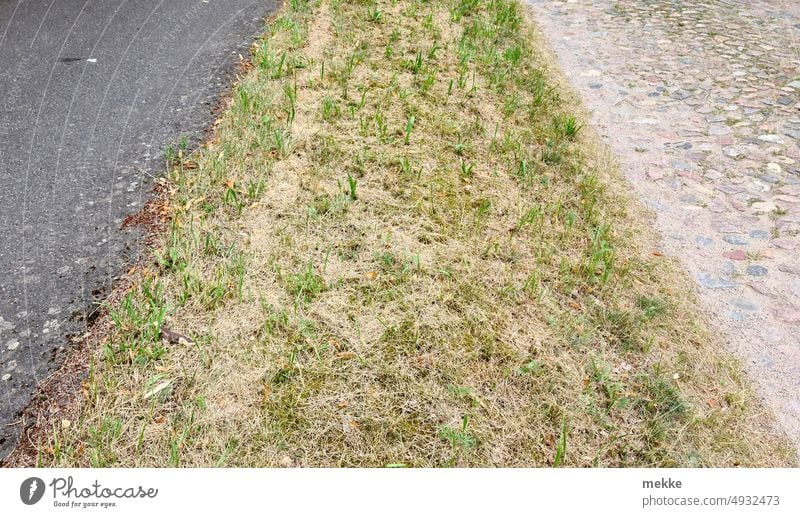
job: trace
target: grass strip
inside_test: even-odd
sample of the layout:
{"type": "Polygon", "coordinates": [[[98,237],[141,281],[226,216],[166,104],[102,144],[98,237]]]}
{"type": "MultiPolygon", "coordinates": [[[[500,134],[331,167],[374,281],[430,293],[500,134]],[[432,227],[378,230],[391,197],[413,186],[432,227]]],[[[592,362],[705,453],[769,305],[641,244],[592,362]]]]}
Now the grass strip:
{"type": "Polygon", "coordinates": [[[58,427],[41,446],[40,464],[58,466],[671,466],[792,465],[795,454],[744,382],[739,366],[709,333],[691,297],[689,285],[670,259],[653,252],[658,244],[640,206],[628,198],[625,185],[551,61],[522,5],[516,0],[288,1],[254,46],[252,64],[235,89],[228,109],[215,125],[215,137],[195,153],[169,150],[170,230],[129,294],[109,311],[115,328],[92,365],[78,419],[58,427]],[[164,325],[186,339],[162,340],[164,325]]]}

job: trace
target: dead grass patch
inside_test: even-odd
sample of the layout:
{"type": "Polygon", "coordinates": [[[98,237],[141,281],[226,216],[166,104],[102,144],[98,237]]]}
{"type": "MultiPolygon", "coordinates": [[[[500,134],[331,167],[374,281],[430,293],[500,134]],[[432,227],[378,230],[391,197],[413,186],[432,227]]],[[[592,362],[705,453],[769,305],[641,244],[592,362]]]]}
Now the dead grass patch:
{"type": "Polygon", "coordinates": [[[614,165],[593,137],[516,0],[316,1],[293,0],[254,46],[253,66],[239,84],[227,113],[218,121],[215,138],[193,156],[171,155],[172,227],[129,296],[112,311],[116,327],[90,373],[80,420],[55,432],[41,448],[42,464],[109,466],[547,466],[709,466],[793,464],[793,452],[740,378],[740,369],[707,332],[672,261],[653,254],[655,240],[640,207],[629,200],[614,165]],[[163,324],[192,338],[168,345],[158,338],[163,324]]]}

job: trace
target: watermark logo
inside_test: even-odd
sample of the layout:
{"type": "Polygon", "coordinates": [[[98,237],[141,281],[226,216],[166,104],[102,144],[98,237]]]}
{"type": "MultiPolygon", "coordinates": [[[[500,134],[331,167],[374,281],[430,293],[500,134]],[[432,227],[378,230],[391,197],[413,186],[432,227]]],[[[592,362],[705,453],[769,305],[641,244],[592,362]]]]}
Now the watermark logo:
{"type": "Polygon", "coordinates": [[[43,480],[37,477],[32,477],[23,481],[20,487],[20,497],[23,503],[27,505],[33,505],[39,502],[44,494],[45,490],[45,484],[43,480]]]}
{"type": "Polygon", "coordinates": [[[23,481],[20,487],[20,499],[26,505],[35,505],[41,500],[47,490],[52,490],[52,505],[57,508],[61,507],[78,508],[110,508],[118,506],[118,503],[124,500],[143,499],[155,499],[159,493],[159,489],[140,486],[104,486],[98,479],[89,485],[80,484],[71,476],[65,478],[53,478],[47,483],[39,477],[31,477],[23,481]]]}

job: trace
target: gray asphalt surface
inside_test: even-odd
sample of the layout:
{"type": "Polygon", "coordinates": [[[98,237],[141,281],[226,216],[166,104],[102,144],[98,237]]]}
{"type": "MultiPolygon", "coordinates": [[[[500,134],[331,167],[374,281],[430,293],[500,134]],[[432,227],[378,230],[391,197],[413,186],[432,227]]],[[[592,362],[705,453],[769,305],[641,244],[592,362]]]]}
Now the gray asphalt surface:
{"type": "Polygon", "coordinates": [[[147,200],[153,177],[163,172],[163,148],[184,136],[196,142],[209,123],[216,98],[230,81],[233,67],[257,33],[263,30],[263,18],[275,9],[275,0],[0,0],[0,391],[0,459],[12,449],[19,433],[18,414],[29,400],[37,384],[53,371],[68,348],[69,337],[84,333],[90,313],[109,291],[113,280],[142,248],[137,230],[120,228],[124,216],[137,212],[147,200]]]}

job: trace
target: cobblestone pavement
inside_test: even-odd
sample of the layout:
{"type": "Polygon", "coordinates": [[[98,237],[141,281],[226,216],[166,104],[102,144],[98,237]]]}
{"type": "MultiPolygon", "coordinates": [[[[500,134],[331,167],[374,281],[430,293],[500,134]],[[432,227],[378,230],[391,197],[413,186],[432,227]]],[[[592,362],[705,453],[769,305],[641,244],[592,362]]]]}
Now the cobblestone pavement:
{"type": "Polygon", "coordinates": [[[646,205],[655,212],[666,252],[679,258],[696,283],[700,299],[732,350],[740,357],[789,434],[800,446],[800,146],[800,2],[745,0],[648,1],[638,0],[561,2],[530,0],[536,20],[559,59],[560,64],[592,113],[592,122],[616,153],[630,182],[646,205]]]}

